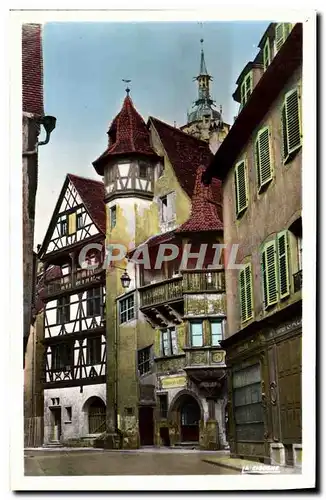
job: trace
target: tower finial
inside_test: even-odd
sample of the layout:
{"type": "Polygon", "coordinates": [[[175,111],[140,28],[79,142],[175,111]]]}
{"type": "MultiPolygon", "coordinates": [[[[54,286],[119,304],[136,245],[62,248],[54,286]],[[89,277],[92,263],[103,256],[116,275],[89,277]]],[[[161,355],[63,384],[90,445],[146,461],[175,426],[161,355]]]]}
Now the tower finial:
{"type": "Polygon", "coordinates": [[[128,84],[132,82],[131,81],[130,79],[123,79],[121,80],[127,84],[126,90],[125,88],[127,95],[127,97],[128,95],[129,97],[130,89],[128,84]]]}

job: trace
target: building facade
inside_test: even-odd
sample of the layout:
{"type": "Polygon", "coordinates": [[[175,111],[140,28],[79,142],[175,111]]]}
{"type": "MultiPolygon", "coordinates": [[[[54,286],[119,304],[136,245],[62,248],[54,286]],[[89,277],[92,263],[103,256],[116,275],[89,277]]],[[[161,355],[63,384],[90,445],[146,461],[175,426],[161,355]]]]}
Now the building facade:
{"type": "Polygon", "coordinates": [[[105,370],[106,366],[105,305],[105,274],[100,266],[102,261],[101,249],[105,239],[105,227],[104,192],[103,183],[68,174],[65,181],[44,240],[38,254],[43,264],[42,280],[38,285],[40,300],[38,319],[42,332],[44,377],[43,378],[44,402],[44,444],[60,445],[64,443],[88,445],[92,442],[92,437],[105,430],[106,412],[105,370]]]}
{"type": "Polygon", "coordinates": [[[232,454],[280,464],[295,464],[301,461],[301,384],[302,230],[301,212],[302,128],[301,96],[302,92],[302,24],[293,26],[286,23],[271,23],[259,44],[260,51],[254,62],[248,63],[238,80],[234,98],[241,103],[239,114],[232,128],[203,177],[204,182],[209,183],[212,176],[223,180],[223,208],[224,240],[225,244],[238,244],[237,264],[243,264],[241,269],[227,269],[226,274],[227,312],[228,321],[226,337],[222,344],[227,352],[229,403],[229,441],[232,454]]]}

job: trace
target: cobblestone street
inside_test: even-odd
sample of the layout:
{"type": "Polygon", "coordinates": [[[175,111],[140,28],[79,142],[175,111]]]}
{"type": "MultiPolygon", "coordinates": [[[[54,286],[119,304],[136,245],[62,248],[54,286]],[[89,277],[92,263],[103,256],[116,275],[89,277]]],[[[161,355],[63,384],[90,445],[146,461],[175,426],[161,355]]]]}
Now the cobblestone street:
{"type": "Polygon", "coordinates": [[[237,474],[236,471],[203,462],[203,459],[209,456],[217,456],[217,453],[203,452],[195,450],[163,450],[112,451],[100,450],[38,450],[25,450],[25,475],[32,476],[48,475],[50,476],[69,475],[73,476],[78,475],[205,475],[237,474]]]}

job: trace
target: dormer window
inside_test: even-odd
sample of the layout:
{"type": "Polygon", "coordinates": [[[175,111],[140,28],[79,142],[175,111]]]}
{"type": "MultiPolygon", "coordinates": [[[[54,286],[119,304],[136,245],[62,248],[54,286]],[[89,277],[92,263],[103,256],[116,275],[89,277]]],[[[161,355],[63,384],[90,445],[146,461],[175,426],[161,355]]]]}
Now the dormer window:
{"type": "Polygon", "coordinates": [[[160,217],[160,221],[163,222],[169,222],[175,219],[175,192],[172,192],[167,195],[163,196],[159,199],[160,217]]]}
{"type": "Polygon", "coordinates": [[[280,49],[283,44],[290,33],[292,28],[292,24],[290,23],[278,23],[275,28],[275,53],[277,53],[280,49]]]}
{"type": "Polygon", "coordinates": [[[270,47],[270,42],[269,38],[267,38],[263,50],[263,60],[264,72],[270,64],[271,60],[270,47]]]}
{"type": "Polygon", "coordinates": [[[252,69],[244,78],[240,88],[241,96],[241,106],[243,107],[247,102],[252,92],[253,88],[253,76],[252,69]]]}

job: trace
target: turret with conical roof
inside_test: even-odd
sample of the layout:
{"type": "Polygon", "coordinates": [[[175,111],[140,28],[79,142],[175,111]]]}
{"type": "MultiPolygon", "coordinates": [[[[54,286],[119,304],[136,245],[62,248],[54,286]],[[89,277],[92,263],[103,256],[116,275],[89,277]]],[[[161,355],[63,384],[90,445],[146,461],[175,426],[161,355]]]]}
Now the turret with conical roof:
{"type": "Polygon", "coordinates": [[[108,146],[104,153],[93,162],[93,166],[98,174],[104,176],[104,181],[106,188],[106,199],[116,196],[122,197],[131,196],[135,196],[143,198],[152,198],[153,194],[154,170],[154,166],[159,162],[159,158],[151,147],[149,131],[143,119],[135,108],[129,93],[129,89],[126,89],[127,93],[120,111],[113,120],[107,133],[109,138],[108,146]]]}

